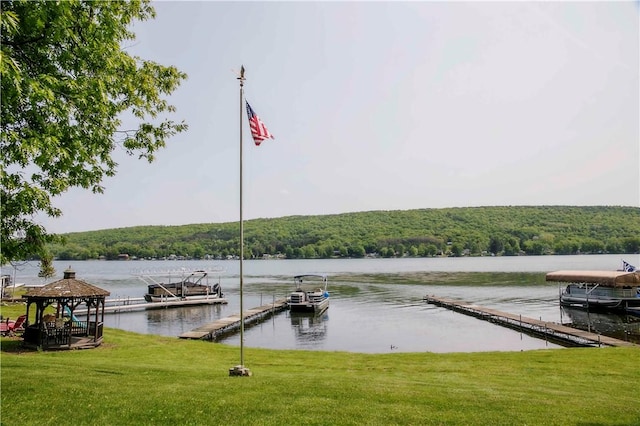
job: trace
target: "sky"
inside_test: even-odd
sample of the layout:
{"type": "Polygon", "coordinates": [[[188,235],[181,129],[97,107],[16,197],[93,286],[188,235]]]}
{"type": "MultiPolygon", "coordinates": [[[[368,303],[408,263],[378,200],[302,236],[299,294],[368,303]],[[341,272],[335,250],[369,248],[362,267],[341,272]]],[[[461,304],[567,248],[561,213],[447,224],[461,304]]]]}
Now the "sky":
{"type": "Polygon", "coordinates": [[[636,2],[155,2],[156,19],[135,24],[136,39],[125,46],[131,54],[185,71],[189,77],[168,99],[178,109],[172,118],[186,121],[190,129],[171,138],[152,164],[117,151],[118,175],[104,180],[104,195],[74,188],[54,201],[64,211],[61,218],[39,218],[49,232],[61,233],[134,226],[233,222],[239,220],[240,122],[243,127],[243,219],[332,214],[362,211],[484,206],[535,205],[605,205],[640,206],[639,10],[636,2]],[[254,146],[245,115],[240,119],[240,91],[236,73],[242,64],[246,68],[244,95],[275,138],[254,146]]]}

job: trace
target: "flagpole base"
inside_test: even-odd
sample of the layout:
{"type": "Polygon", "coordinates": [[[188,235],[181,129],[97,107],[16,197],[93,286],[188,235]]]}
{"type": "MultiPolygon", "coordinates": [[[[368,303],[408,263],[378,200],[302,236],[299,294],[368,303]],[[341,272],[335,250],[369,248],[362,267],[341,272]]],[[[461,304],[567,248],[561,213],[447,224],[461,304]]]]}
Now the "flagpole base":
{"type": "Polygon", "coordinates": [[[229,376],[252,376],[252,374],[250,370],[242,365],[238,365],[229,369],[229,376]]]}

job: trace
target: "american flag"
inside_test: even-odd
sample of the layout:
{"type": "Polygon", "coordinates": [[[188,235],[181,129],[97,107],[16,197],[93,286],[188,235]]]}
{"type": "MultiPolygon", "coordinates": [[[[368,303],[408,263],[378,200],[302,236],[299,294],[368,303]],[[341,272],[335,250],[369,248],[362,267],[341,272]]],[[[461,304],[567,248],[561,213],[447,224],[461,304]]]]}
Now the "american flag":
{"type": "Polygon", "coordinates": [[[254,140],[256,146],[258,146],[266,139],[274,139],[273,135],[269,132],[265,125],[255,113],[251,107],[248,102],[246,102],[247,114],[252,136],[254,140]]]}

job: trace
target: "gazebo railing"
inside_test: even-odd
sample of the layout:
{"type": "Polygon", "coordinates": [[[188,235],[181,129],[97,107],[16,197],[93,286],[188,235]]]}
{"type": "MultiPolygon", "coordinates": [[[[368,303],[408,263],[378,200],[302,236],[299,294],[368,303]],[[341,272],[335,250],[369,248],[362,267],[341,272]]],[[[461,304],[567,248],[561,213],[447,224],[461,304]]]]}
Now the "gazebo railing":
{"type": "Polygon", "coordinates": [[[86,321],[79,321],[73,320],[75,321],[70,321],[71,325],[70,326],[70,334],[73,336],[84,336],[88,335],[88,322],[86,321]]]}
{"type": "Polygon", "coordinates": [[[94,321],[60,320],[53,322],[44,322],[39,325],[35,324],[27,327],[23,336],[26,342],[46,348],[71,345],[73,338],[84,337],[92,337],[96,340],[100,340],[103,336],[103,323],[94,321]]]}
{"type": "Polygon", "coordinates": [[[99,338],[103,336],[103,322],[96,323],[95,321],[84,321],[72,320],[70,327],[70,336],[90,336],[94,337],[99,338]]]}

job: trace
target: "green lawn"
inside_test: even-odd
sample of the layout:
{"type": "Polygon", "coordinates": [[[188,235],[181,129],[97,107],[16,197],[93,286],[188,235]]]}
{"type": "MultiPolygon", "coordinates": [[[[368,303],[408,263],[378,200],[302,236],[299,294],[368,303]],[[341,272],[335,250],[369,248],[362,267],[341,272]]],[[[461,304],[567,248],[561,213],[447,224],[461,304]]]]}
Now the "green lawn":
{"type": "Polygon", "coordinates": [[[1,425],[86,424],[106,425],[135,424],[249,424],[272,425],[296,424],[319,425],[339,424],[376,425],[403,424],[561,425],[596,424],[625,425],[640,424],[640,406],[637,397],[640,380],[640,348],[584,348],[512,352],[435,354],[430,353],[360,354],[352,353],[245,349],[245,364],[253,373],[253,377],[229,377],[228,370],[239,363],[239,348],[207,342],[137,334],[114,329],[105,329],[105,344],[96,349],[52,352],[28,352],[20,350],[20,341],[3,338],[1,342],[1,425]]]}

